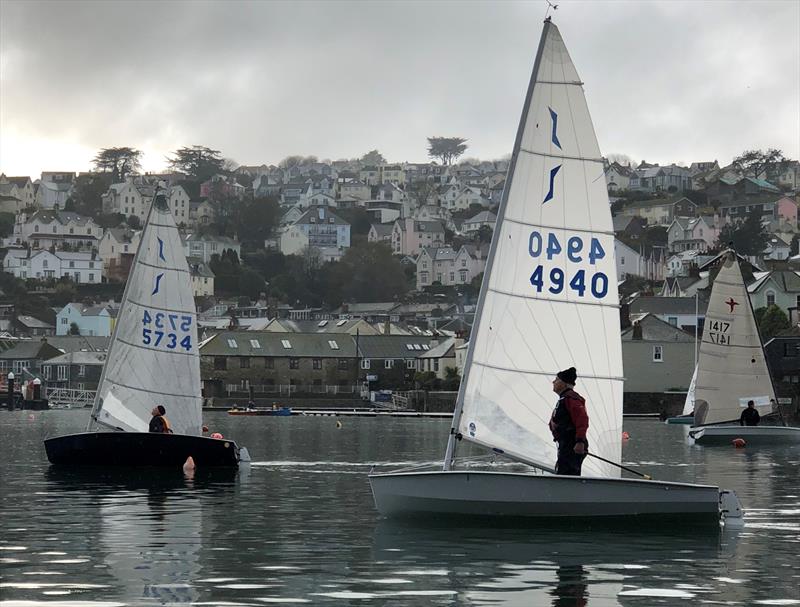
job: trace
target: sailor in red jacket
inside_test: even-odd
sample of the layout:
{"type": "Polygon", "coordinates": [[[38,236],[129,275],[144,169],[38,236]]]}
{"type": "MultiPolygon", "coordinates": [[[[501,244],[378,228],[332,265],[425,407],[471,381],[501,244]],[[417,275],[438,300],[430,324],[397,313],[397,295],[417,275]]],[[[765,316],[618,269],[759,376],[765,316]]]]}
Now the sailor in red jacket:
{"type": "Polygon", "coordinates": [[[588,451],[588,443],[586,438],[589,422],[584,398],[574,391],[574,387],[577,377],[575,368],[571,367],[558,373],[553,382],[553,391],[560,396],[551,418],[549,425],[553,438],[558,444],[558,454],[556,466],[556,473],[560,475],[569,475],[580,476],[582,463],[588,451]]]}

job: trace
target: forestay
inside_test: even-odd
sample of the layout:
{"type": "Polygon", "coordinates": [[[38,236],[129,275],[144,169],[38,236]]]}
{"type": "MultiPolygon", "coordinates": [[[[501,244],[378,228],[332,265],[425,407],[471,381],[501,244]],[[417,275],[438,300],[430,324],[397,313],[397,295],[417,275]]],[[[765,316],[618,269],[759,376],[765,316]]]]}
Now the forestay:
{"type": "MultiPolygon", "coordinates": [[[[552,381],[559,370],[572,366],[578,370],[577,390],[586,397],[590,423],[588,438],[591,452],[613,461],[621,461],[623,377],[613,231],[603,164],[580,80],[556,26],[546,21],[525,104],[479,302],[476,325],[469,346],[465,376],[459,396],[458,431],[466,439],[526,461],[553,466],[557,455],[548,424],[557,397],[552,391],[552,381]]],[[[619,469],[588,457],[583,466],[584,475],[619,476],[619,469]]]]}
{"type": "Polygon", "coordinates": [[[103,425],[129,431],[147,431],[152,408],[162,403],[167,409],[167,416],[175,433],[200,435],[201,425],[200,365],[197,344],[196,314],[188,265],[180,236],[164,196],[158,194],[149,215],[129,276],[100,384],[92,416],[94,420],[103,425]]]}
{"type": "Polygon", "coordinates": [[[733,421],[737,421],[749,400],[754,400],[757,408],[762,415],[772,412],[771,401],[774,397],[774,391],[749,298],[735,253],[728,251],[713,285],[706,315],[698,362],[698,372],[695,393],[695,424],[699,425],[733,421]]]}

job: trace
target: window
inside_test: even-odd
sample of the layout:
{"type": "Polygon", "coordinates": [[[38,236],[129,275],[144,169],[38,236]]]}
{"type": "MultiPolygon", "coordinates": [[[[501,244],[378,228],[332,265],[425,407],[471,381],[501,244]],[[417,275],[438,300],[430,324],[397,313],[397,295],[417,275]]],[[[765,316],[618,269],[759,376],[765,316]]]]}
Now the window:
{"type": "Polygon", "coordinates": [[[226,357],[214,357],[214,370],[227,370],[227,361],[226,357]]]}
{"type": "Polygon", "coordinates": [[[90,282],[94,282],[94,275],[95,274],[91,273],[89,275],[89,280],[90,282]]]}
{"type": "Polygon", "coordinates": [[[64,316],[61,320],[61,324],[64,325],[68,324],[68,319],[65,317],[64,316]]]}
{"type": "Polygon", "coordinates": [[[678,318],[674,316],[669,316],[668,319],[669,324],[673,326],[677,326],[678,320],[678,318]]]}
{"type": "Polygon", "coordinates": [[[240,368],[250,368],[250,358],[248,357],[242,357],[238,360],[240,360],[240,368]]]}
{"type": "Polygon", "coordinates": [[[292,349],[292,346],[289,340],[285,339],[281,340],[281,342],[284,349],[292,349]]]}
{"type": "Polygon", "coordinates": [[[416,369],[416,362],[418,362],[414,359],[406,359],[406,368],[409,369],[416,369]]]}
{"type": "Polygon", "coordinates": [[[344,325],[348,321],[345,319],[341,319],[343,320],[339,320],[336,324],[337,327],[340,327],[344,325]]]}
{"type": "Polygon", "coordinates": [[[329,347],[333,350],[339,350],[339,348],[338,343],[334,340],[329,340],[328,343],[329,347]]]}
{"type": "Polygon", "coordinates": [[[299,358],[290,358],[289,361],[289,368],[292,369],[299,369],[300,365],[300,361],[299,358]]]}
{"type": "Polygon", "coordinates": [[[394,366],[394,360],[392,359],[386,359],[384,362],[384,368],[387,369],[392,369],[394,366]]]}
{"type": "Polygon", "coordinates": [[[86,373],[86,366],[84,365],[79,365],[78,372],[78,376],[81,377],[85,377],[86,373]]]}
{"type": "Polygon", "coordinates": [[[264,359],[264,368],[267,369],[274,369],[274,359],[266,357],[264,359]]]}
{"type": "Polygon", "coordinates": [[[251,339],[250,342],[251,347],[256,349],[260,349],[261,347],[260,342],[256,339],[251,339]]]}
{"type": "Polygon", "coordinates": [[[438,372],[439,370],[439,359],[434,359],[433,362],[433,370],[434,372],[438,372]]]}
{"type": "Polygon", "coordinates": [[[49,365],[45,365],[44,367],[43,365],[43,375],[44,379],[49,380],[51,379],[51,368],[53,368],[49,365]]]}
{"type": "Polygon", "coordinates": [[[620,265],[624,266],[625,264],[625,260],[624,256],[621,256],[620,259],[620,265]]]}
{"type": "Polygon", "coordinates": [[[227,339],[227,343],[230,349],[237,349],[238,347],[238,345],[235,339],[227,339]]]}
{"type": "Polygon", "coordinates": [[[766,296],[767,306],[770,306],[775,304],[775,293],[772,291],[767,291],[766,296]]]}
{"type": "Polygon", "coordinates": [[[338,370],[343,371],[341,370],[345,370],[345,371],[349,369],[349,364],[347,359],[338,359],[338,370]]]}
{"type": "Polygon", "coordinates": [[[58,380],[62,381],[67,380],[68,374],[68,366],[66,365],[58,365],[57,368],[58,380]]]}
{"type": "Polygon", "coordinates": [[[371,362],[370,359],[363,359],[361,362],[361,368],[365,370],[369,370],[371,366],[371,362]]]}
{"type": "Polygon", "coordinates": [[[663,347],[659,345],[655,346],[653,346],[653,362],[663,362],[663,347]]]}
{"type": "Polygon", "coordinates": [[[799,310],[800,308],[800,295],[797,295],[796,298],[796,306],[799,310]]]}
{"type": "Polygon", "coordinates": [[[315,370],[321,370],[322,368],[322,359],[320,358],[314,358],[312,361],[312,368],[315,370]]]}

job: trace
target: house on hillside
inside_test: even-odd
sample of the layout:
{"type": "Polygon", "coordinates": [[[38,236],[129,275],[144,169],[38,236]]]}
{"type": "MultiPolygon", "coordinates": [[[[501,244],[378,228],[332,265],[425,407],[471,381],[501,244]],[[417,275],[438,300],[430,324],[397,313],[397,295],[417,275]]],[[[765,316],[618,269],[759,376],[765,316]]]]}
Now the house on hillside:
{"type": "Polygon", "coordinates": [[[622,331],[622,353],[626,379],[624,389],[625,393],[661,393],[674,390],[688,390],[694,370],[696,345],[694,336],[669,323],[665,322],[654,314],[645,313],[632,316],[633,325],[622,331]]]}
{"type": "Polygon", "coordinates": [[[673,253],[690,250],[704,252],[714,247],[719,237],[718,221],[713,217],[702,216],[698,217],[676,217],[670,225],[667,233],[669,251],[673,253]]]}
{"type": "Polygon", "coordinates": [[[391,247],[392,238],[392,234],[394,223],[381,224],[376,224],[372,223],[368,235],[368,242],[383,242],[391,247]]]}
{"type": "Polygon", "coordinates": [[[99,256],[102,263],[102,275],[111,281],[121,281],[126,280],[134,257],[139,245],[142,230],[136,231],[127,229],[113,228],[105,231],[98,247],[99,256]]]}
{"type": "Polygon", "coordinates": [[[111,304],[87,305],[74,302],[65,305],[56,315],[56,336],[69,335],[73,324],[77,326],[79,335],[111,337],[115,325],[119,307],[111,304]]]}
{"type": "Polygon", "coordinates": [[[668,199],[659,199],[640,201],[632,203],[627,205],[619,211],[618,215],[636,216],[646,220],[648,225],[658,225],[669,226],[675,217],[681,216],[686,217],[691,217],[696,215],[697,205],[687,198],[682,198],[678,200],[668,199]]]}
{"type": "Polygon", "coordinates": [[[85,352],[81,351],[63,354],[48,359],[41,364],[41,374],[46,383],[48,388],[63,388],[77,390],[88,390],[93,391],[97,390],[102,372],[107,356],[105,352],[85,352]]]}
{"type": "Polygon", "coordinates": [[[463,245],[457,252],[448,246],[424,248],[417,259],[416,285],[418,291],[436,283],[445,286],[456,286],[469,284],[473,278],[484,271],[486,263],[486,252],[478,248],[463,245]]]}
{"type": "Polygon", "coordinates": [[[82,216],[76,213],[54,210],[39,210],[31,214],[23,212],[17,215],[14,225],[12,235],[5,239],[6,246],[26,246],[32,249],[46,249],[53,248],[61,250],[85,250],[90,251],[97,248],[103,233],[102,228],[97,225],[91,217],[82,216]]]}
{"type": "Polygon", "coordinates": [[[722,177],[708,184],[705,190],[708,197],[709,202],[719,202],[725,204],[730,204],[736,201],[742,201],[748,198],[764,195],[769,195],[780,194],[780,189],[774,185],[762,179],[758,179],[751,177],[743,177],[739,176],[734,178],[722,177]]]}
{"type": "Polygon", "coordinates": [[[237,241],[229,237],[190,232],[183,235],[183,242],[184,252],[187,258],[190,257],[198,258],[205,263],[209,262],[214,254],[220,256],[226,251],[231,251],[236,254],[237,258],[241,258],[241,244],[237,241]]]}
{"type": "Polygon", "coordinates": [[[666,323],[673,326],[693,333],[696,327],[701,334],[705,318],[708,302],[705,298],[658,297],[638,297],[631,302],[629,307],[631,318],[639,314],[651,314],[666,323]]]}
{"type": "Polygon", "coordinates": [[[481,211],[481,212],[463,222],[461,228],[462,233],[478,232],[482,226],[486,226],[494,230],[496,222],[496,215],[489,211],[481,211]]]}
{"type": "Polygon", "coordinates": [[[756,309],[776,305],[783,311],[795,325],[799,320],[797,311],[800,306],[800,273],[792,270],[774,270],[763,275],[748,286],[748,291],[753,308],[756,309]]]}
{"type": "Polygon", "coordinates": [[[391,241],[393,253],[397,255],[418,255],[423,248],[443,245],[445,236],[444,227],[439,221],[419,221],[412,218],[396,219],[393,228],[391,241]]]}
{"type": "Polygon", "coordinates": [[[19,381],[26,381],[37,377],[41,379],[41,363],[63,354],[60,350],[48,343],[46,339],[41,340],[21,341],[11,348],[0,353],[0,373],[5,374],[12,370],[19,381]]]}
{"type": "Polygon", "coordinates": [[[95,284],[101,282],[102,262],[94,252],[74,252],[41,250],[35,251],[24,249],[10,249],[3,260],[3,270],[19,278],[56,279],[67,278],[79,284],[95,284]]]}
{"type": "Polygon", "coordinates": [[[622,165],[616,162],[610,162],[605,169],[605,175],[608,193],[611,193],[619,191],[628,190],[630,186],[630,182],[632,171],[630,167],[622,165]]]}
{"type": "Polygon", "coordinates": [[[326,207],[313,207],[307,211],[293,224],[285,229],[280,237],[280,251],[286,255],[298,254],[306,248],[310,247],[318,250],[324,261],[338,260],[350,246],[351,225],[326,207]]]}
{"type": "Polygon", "coordinates": [[[8,177],[4,174],[0,174],[0,196],[6,196],[19,200],[20,205],[20,210],[35,205],[35,187],[29,176],[16,176],[8,177]]]}

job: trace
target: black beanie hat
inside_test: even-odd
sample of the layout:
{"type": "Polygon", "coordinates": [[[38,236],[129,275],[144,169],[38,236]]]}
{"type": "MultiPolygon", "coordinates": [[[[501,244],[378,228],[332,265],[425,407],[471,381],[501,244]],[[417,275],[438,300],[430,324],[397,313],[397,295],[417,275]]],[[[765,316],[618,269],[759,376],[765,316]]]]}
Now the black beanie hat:
{"type": "Polygon", "coordinates": [[[557,373],[557,378],[570,385],[575,385],[577,377],[576,369],[574,367],[570,367],[557,373]]]}
{"type": "Polygon", "coordinates": [[[165,407],[162,405],[158,405],[157,408],[159,412],[161,415],[165,415],[166,411],[165,407]]]}

